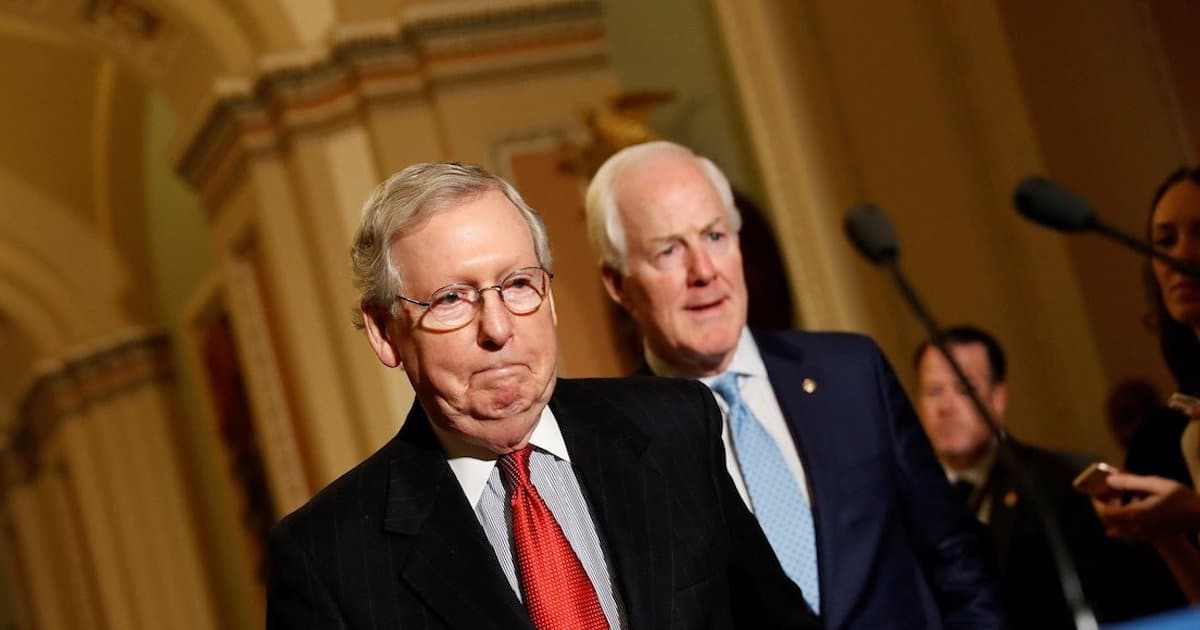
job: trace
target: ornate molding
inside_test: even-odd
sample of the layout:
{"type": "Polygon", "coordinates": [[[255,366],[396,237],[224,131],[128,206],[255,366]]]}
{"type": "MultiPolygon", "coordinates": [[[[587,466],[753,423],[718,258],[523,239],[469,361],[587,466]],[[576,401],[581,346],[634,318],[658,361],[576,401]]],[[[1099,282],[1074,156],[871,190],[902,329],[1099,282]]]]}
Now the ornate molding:
{"type": "Polygon", "coordinates": [[[44,367],[17,399],[15,424],[0,446],[0,465],[6,484],[29,479],[39,471],[42,448],[53,436],[64,421],[86,409],[90,405],[146,383],[169,377],[173,370],[170,354],[170,337],[164,332],[138,332],[87,350],[52,366],[44,367]]]}
{"type": "Polygon", "coordinates": [[[117,55],[146,76],[155,79],[161,78],[168,68],[171,58],[184,43],[186,36],[183,25],[162,9],[161,3],[153,0],[2,0],[0,10],[9,9],[12,15],[28,21],[33,28],[61,32],[57,37],[70,41],[82,37],[95,43],[99,48],[117,55]]]}
{"type": "Polygon", "coordinates": [[[596,63],[607,58],[599,0],[491,0],[484,2],[420,4],[406,10],[399,20],[343,25],[334,32],[331,44],[324,48],[261,58],[256,77],[225,80],[216,99],[208,108],[177,159],[177,169],[188,182],[205,196],[220,188],[250,156],[280,148],[294,131],[336,121],[357,111],[366,102],[419,95],[431,85],[558,64],[596,63]]]}

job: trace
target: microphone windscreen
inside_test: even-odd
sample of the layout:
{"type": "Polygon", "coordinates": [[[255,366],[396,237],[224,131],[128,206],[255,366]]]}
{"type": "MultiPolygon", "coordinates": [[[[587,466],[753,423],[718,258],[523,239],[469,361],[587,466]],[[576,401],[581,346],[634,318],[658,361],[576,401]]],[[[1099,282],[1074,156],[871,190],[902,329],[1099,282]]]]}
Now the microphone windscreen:
{"type": "Polygon", "coordinates": [[[895,261],[899,254],[898,240],[890,222],[881,210],[873,204],[860,204],[845,216],[844,228],[848,237],[858,251],[873,263],[879,265],[895,261]]]}
{"type": "Polygon", "coordinates": [[[1054,229],[1070,232],[1077,232],[1091,229],[1095,224],[1095,216],[1093,210],[1086,201],[1065,188],[1043,177],[1031,176],[1023,179],[1016,187],[1013,194],[1013,203],[1021,214],[1032,221],[1054,229]]]}

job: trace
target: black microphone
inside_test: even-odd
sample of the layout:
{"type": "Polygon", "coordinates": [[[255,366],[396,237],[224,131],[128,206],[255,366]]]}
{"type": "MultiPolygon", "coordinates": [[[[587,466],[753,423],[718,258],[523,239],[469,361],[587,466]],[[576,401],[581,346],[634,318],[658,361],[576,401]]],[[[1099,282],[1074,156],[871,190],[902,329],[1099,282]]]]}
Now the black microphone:
{"type": "Polygon", "coordinates": [[[1032,221],[1059,231],[1074,232],[1094,231],[1109,237],[1139,252],[1162,261],[1183,274],[1200,279],[1200,267],[1169,255],[1146,242],[1102,221],[1095,213],[1087,201],[1048,179],[1038,176],[1029,176],[1020,181],[1013,193],[1013,203],[1021,214],[1032,221]]]}
{"type": "Polygon", "coordinates": [[[848,238],[859,252],[874,264],[887,269],[906,301],[925,328],[931,343],[949,364],[979,415],[997,440],[997,459],[1012,475],[1033,506],[1043,528],[1057,571],[1064,598],[1072,614],[1077,630],[1096,630],[1098,625],[1093,612],[1084,597],[1077,570],[1067,547],[1056,515],[1045,491],[1021,461],[995,417],[984,403],[959,363],[946,347],[942,330],[901,271],[899,264],[899,245],[895,230],[885,214],[874,204],[860,204],[846,215],[843,226],[848,238]]]}
{"type": "Polygon", "coordinates": [[[861,204],[853,209],[846,217],[844,227],[849,238],[859,252],[874,264],[881,265],[889,264],[895,261],[899,255],[898,241],[894,229],[886,217],[878,207],[872,204],[861,204]]]}

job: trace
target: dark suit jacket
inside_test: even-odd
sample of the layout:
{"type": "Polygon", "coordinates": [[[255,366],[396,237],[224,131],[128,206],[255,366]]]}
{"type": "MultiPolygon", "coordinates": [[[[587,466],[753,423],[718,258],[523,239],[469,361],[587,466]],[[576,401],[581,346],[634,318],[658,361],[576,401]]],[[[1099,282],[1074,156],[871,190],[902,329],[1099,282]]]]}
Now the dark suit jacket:
{"type": "Polygon", "coordinates": [[[758,332],[753,333],[775,393],[802,458],[814,504],[823,622],[827,628],[996,628],[1002,625],[992,576],[985,565],[967,515],[953,494],[908,400],[886,360],[868,337],[844,333],[758,332]],[[810,394],[800,386],[807,377],[817,386],[810,394]]]}
{"type": "MultiPolygon", "coordinates": [[[[697,382],[648,379],[559,380],[551,404],[609,557],[609,568],[623,601],[629,628],[819,628],[796,586],[786,578],[756,522],[742,504],[725,469],[720,434],[721,416],[709,391],[697,382]]],[[[378,452],[334,482],[275,527],[271,536],[267,628],[532,628],[524,608],[513,593],[419,406],[415,404],[399,434],[378,452]]]]}
{"type": "MultiPolygon", "coordinates": [[[[1085,597],[1101,622],[1120,621],[1184,604],[1166,570],[1149,546],[1124,542],[1108,538],[1087,497],[1072,488],[1072,480],[1095,458],[1083,455],[1055,452],[1033,447],[1010,439],[1014,453],[1044,491],[1050,501],[1078,573],[1085,597]]],[[[993,543],[999,572],[1001,600],[1011,627],[1075,628],[1063,594],[1042,523],[1025,493],[1008,470],[998,464],[993,470],[987,485],[991,503],[988,529],[993,543]]]]}
{"type": "MultiPolygon", "coordinates": [[[[1001,600],[1012,627],[1074,628],[1073,619],[1062,593],[1057,570],[1040,520],[1032,503],[1009,470],[998,462],[991,472],[986,486],[991,505],[987,530],[990,535],[999,572],[1001,600]]],[[[1104,572],[1104,563],[1114,560],[1102,550],[1109,544],[1087,497],[1072,488],[1072,480],[1092,459],[1038,449],[1010,439],[1009,443],[1017,458],[1044,491],[1054,508],[1056,518],[1067,542],[1087,598],[1100,618],[1106,617],[1104,606],[1113,606],[1111,581],[1117,577],[1104,572]]]]}

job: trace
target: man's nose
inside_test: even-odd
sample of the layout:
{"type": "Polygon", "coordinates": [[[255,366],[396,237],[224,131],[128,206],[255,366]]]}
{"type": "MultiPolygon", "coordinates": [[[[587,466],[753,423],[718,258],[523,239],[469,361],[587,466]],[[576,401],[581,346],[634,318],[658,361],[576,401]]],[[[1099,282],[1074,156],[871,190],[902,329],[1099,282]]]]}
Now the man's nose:
{"type": "Polygon", "coordinates": [[[484,290],[480,294],[480,308],[478,332],[478,341],[481,346],[490,349],[499,349],[505,345],[512,335],[512,314],[504,304],[500,292],[484,290]]]}
{"type": "Polygon", "coordinates": [[[702,286],[708,283],[715,277],[716,269],[710,254],[701,247],[693,247],[690,251],[688,263],[689,283],[691,285],[702,286]]]}
{"type": "Polygon", "coordinates": [[[955,412],[957,406],[957,402],[952,395],[941,394],[936,398],[935,407],[940,415],[950,415],[955,412]]]}

